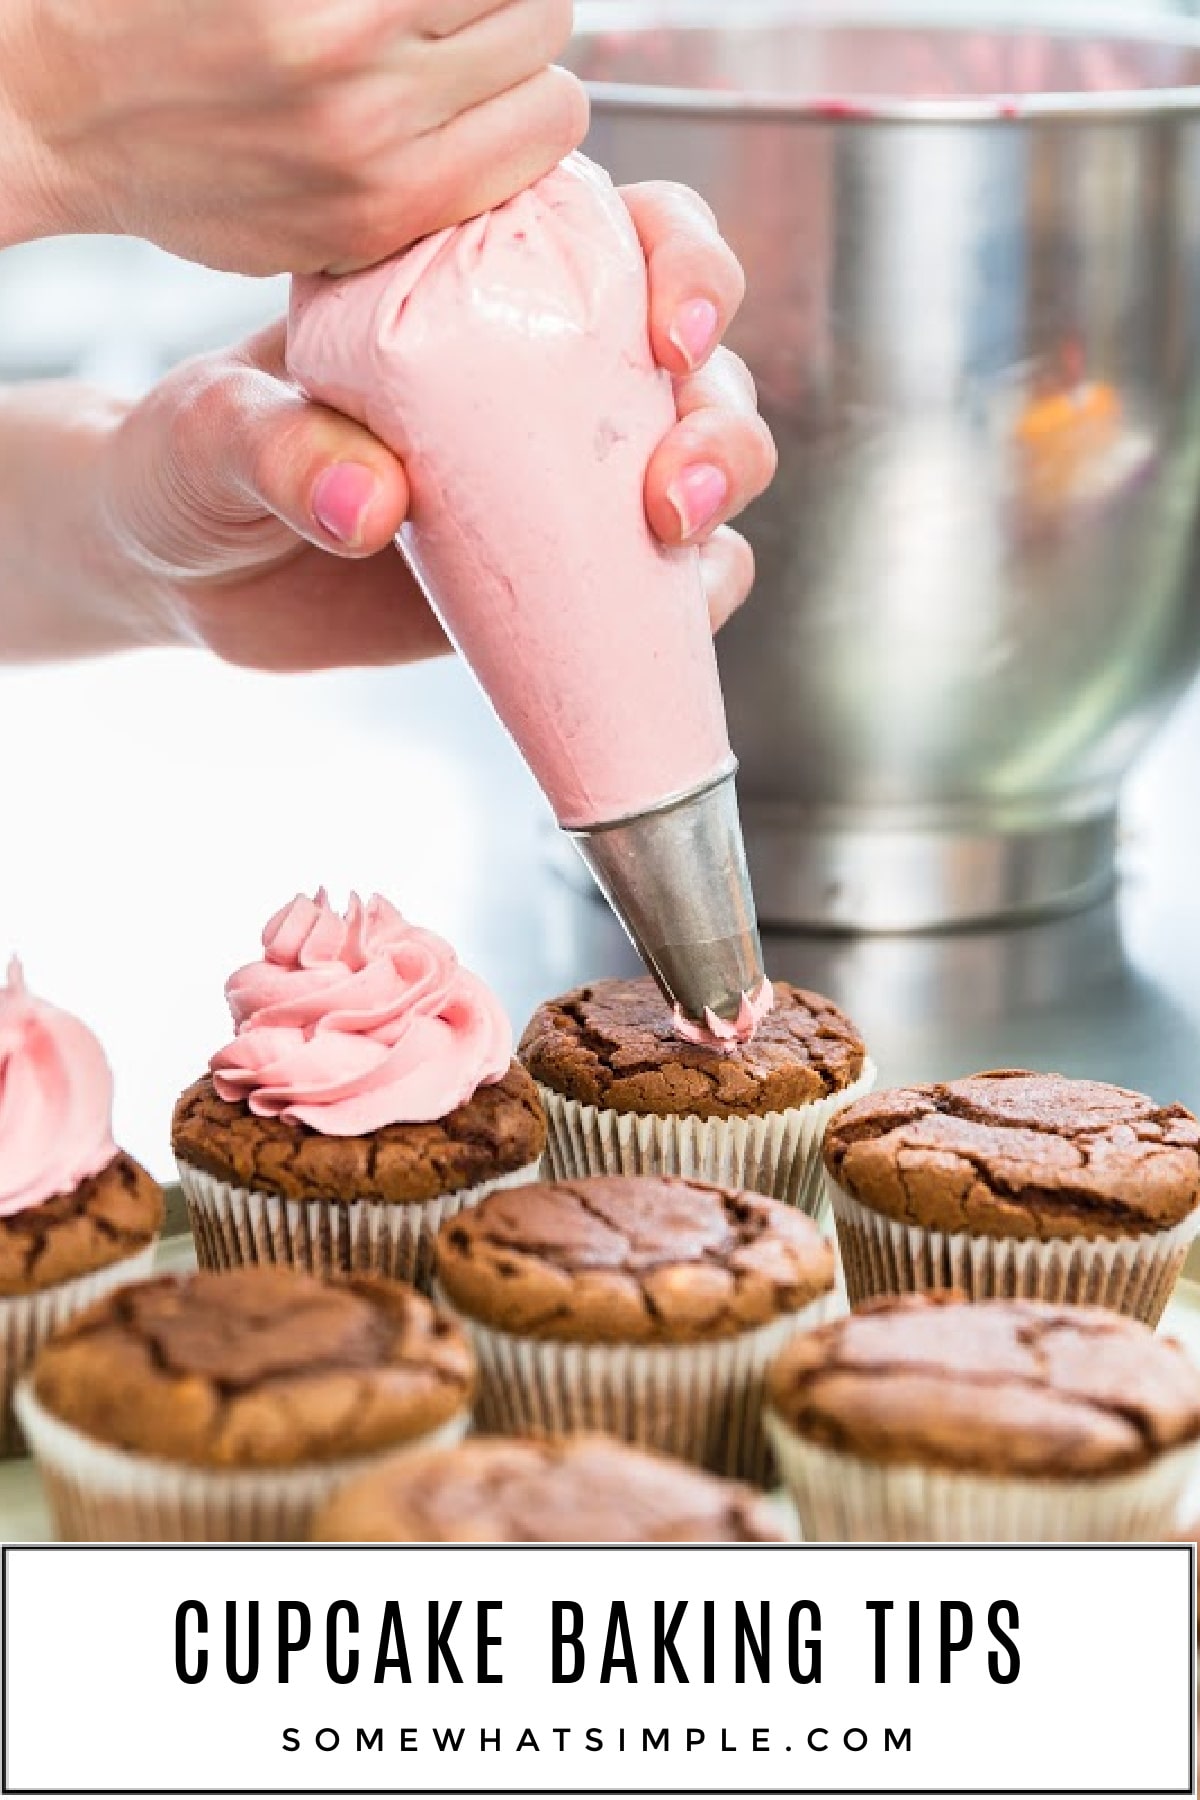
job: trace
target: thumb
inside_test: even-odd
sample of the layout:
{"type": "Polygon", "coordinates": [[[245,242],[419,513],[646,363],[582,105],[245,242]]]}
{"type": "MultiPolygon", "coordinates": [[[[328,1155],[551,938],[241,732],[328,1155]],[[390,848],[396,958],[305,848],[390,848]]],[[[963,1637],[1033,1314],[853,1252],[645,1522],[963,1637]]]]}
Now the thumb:
{"type": "Polygon", "coordinates": [[[230,377],[226,397],[229,429],[216,460],[224,462],[227,482],[254,509],[267,511],[313,545],[350,557],[368,557],[388,546],[403,522],[410,499],[402,463],[365,427],[298,394],[292,386],[254,368],[230,377]]]}
{"type": "Polygon", "coordinates": [[[281,559],[300,539],[345,557],[368,557],[389,545],[406,515],[410,490],[399,459],[362,426],[303,397],[282,371],[283,327],[231,353],[198,358],[176,369],[134,408],[121,429],[121,451],[114,469],[113,509],[144,560],[169,574],[232,575],[281,559]]]}

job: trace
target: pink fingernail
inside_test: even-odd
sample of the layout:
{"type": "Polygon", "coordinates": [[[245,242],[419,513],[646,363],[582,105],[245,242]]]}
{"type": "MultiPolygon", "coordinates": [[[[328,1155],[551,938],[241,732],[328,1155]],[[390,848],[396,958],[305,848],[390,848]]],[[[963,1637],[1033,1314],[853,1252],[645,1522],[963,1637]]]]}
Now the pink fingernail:
{"type": "Polygon", "coordinates": [[[714,346],[719,333],[720,317],[717,307],[709,299],[701,298],[689,302],[678,311],[670,335],[671,340],[680,351],[690,368],[694,369],[702,363],[714,346]]]}
{"type": "Polygon", "coordinates": [[[687,542],[718,516],[728,499],[729,485],[725,471],[714,465],[698,464],[685,469],[667,489],[667,498],[680,518],[683,540],[687,542]]]}
{"type": "Polygon", "coordinates": [[[358,547],[362,542],[366,516],[378,489],[377,477],[367,466],[351,463],[339,463],[325,470],[314,485],[312,496],[312,508],[315,519],[324,531],[339,542],[349,547],[358,547]]]}

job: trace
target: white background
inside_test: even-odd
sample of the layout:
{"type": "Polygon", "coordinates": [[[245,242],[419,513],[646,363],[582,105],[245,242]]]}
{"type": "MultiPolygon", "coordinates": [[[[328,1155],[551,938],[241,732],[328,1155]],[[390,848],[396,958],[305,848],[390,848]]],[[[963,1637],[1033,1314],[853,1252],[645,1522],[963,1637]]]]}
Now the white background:
{"type": "Polygon", "coordinates": [[[142,1549],[57,1546],[7,1551],[7,1780],[9,1788],[227,1791],[652,1790],[863,1791],[1188,1791],[1192,1571],[1187,1549],[884,1549],[795,1547],[599,1549],[489,1548],[142,1549]],[[732,1632],[721,1632],[737,1600],[771,1599],[775,1630],[771,1687],[732,1685],[732,1632]],[[894,1600],[893,1622],[906,1623],[908,1599],[920,1599],[925,1625],[920,1686],[911,1687],[899,1641],[889,1684],[874,1685],[872,1598],[894,1600]],[[230,1686],[222,1670],[224,1602],[260,1599],[262,1670],[253,1687],[230,1686]],[[571,1598],[584,1605],[588,1668],[577,1686],[549,1684],[550,1601],[571,1598]],[[824,1665],[821,1686],[795,1687],[786,1674],[786,1611],[797,1598],[820,1603],[824,1665]],[[332,1686],[324,1670],[324,1608],[343,1597],[359,1606],[362,1668],[354,1687],[332,1686]],[[184,1598],[203,1599],[209,1611],[210,1674],[201,1686],[184,1687],[174,1673],[175,1609],[184,1598]],[[466,1682],[428,1687],[425,1675],[426,1602],[465,1601],[452,1639],[466,1682]],[[654,1599],[693,1601],[676,1642],[693,1682],[654,1686],[651,1631],[654,1599]],[[994,1686],[987,1674],[987,1607],[1001,1597],[1017,1603],[1022,1670],[1014,1686],[994,1686]],[[610,1599],[627,1600],[640,1680],[599,1685],[598,1670],[610,1599]],[[946,1688],[938,1682],[938,1601],[966,1600],[975,1610],[976,1638],[946,1688]],[[276,1683],[275,1602],[301,1598],[313,1609],[313,1639],[282,1688],[276,1683]],[[383,1601],[397,1598],[404,1614],[413,1683],[371,1681],[383,1601]],[[490,1627],[504,1639],[495,1657],[504,1685],[479,1689],[474,1683],[474,1601],[504,1600],[490,1627]],[[718,1602],[718,1683],[701,1684],[699,1612],[703,1598],[718,1602]],[[432,1745],[431,1725],[467,1726],[461,1751],[439,1755],[432,1745]],[[580,1739],[589,1724],[611,1741],[624,1724],[628,1749],[587,1753],[580,1739]],[[670,1751],[640,1751],[641,1725],[671,1727],[670,1751]],[[884,1752],[884,1727],[911,1728],[912,1752],[884,1752]],[[355,1729],[383,1727],[383,1752],[354,1750],[355,1729]],[[312,1736],[330,1726],[343,1735],[339,1750],[319,1752],[312,1736]],[[828,1728],[830,1750],[816,1755],[803,1741],[812,1727],[828,1728]],[[840,1745],[848,1728],[866,1730],[869,1747],[853,1754],[840,1745]],[[682,1735],[689,1725],[707,1730],[706,1744],[687,1754],[682,1735]],[[285,1726],[299,1727],[303,1749],[289,1755],[280,1747],[285,1726]],[[479,1727],[502,1732],[500,1751],[479,1749],[479,1727]],[[750,1752],[752,1727],[769,1729],[770,1753],[750,1752]],[[401,1725],[417,1727],[418,1752],[400,1753],[401,1725]],[[541,1753],[515,1750],[525,1725],[536,1733],[541,1753]],[[550,1727],[573,1728],[561,1754],[550,1727]],[[721,1726],[737,1751],[719,1750],[721,1726]]]}

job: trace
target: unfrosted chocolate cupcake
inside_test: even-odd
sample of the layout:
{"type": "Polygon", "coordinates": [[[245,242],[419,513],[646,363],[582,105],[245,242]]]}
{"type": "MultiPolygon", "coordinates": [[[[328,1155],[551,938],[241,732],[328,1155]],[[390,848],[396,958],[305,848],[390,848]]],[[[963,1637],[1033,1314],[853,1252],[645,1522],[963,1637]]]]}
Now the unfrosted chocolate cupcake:
{"type": "Polygon", "coordinates": [[[956,1288],[975,1298],[1021,1296],[1105,1305],[1156,1325],[1168,1301],[1200,1221],[1200,1125],[1187,1110],[1104,1084],[1020,1071],[997,1071],[950,1083],[881,1092],[846,1109],[828,1128],[823,1152],[851,1302],[878,1294],[956,1288]]]}
{"type": "Polygon", "coordinates": [[[163,1219],[163,1195],[157,1182],[112,1140],[112,1075],[98,1041],[81,1021],[29,994],[15,959],[0,990],[0,1456],[19,1454],[23,1446],[11,1408],[12,1390],[48,1334],[113,1286],[149,1272],[163,1219]]]}
{"type": "Polygon", "coordinates": [[[869,1089],[874,1075],[863,1041],[851,1021],[830,1001],[785,982],[774,983],[774,1006],[749,1043],[695,1043],[684,1039],[653,981],[644,979],[598,981],[540,1006],[521,1038],[519,1056],[536,1081],[549,1120],[547,1170],[558,1178],[607,1173],[672,1174],[762,1191],[814,1214],[820,1193],[819,1146],[826,1124],[838,1109],[869,1089]]]}
{"type": "Polygon", "coordinates": [[[588,1543],[593,1542],[777,1542],[786,1536],[766,1499],[749,1487],[714,1477],[675,1460],[636,1449],[596,1433],[556,1439],[475,1438],[457,1447],[391,1459],[335,1493],[319,1512],[310,1534],[317,1541],[390,1542],[588,1543]]]}
{"type": "Polygon", "coordinates": [[[1200,1441],[1200,1374],[1182,1346],[1106,1309],[994,1300],[972,1303],[944,1296],[913,1295],[878,1302],[799,1337],[782,1351],[767,1376],[768,1421],[783,1473],[807,1536],[821,1539],[990,1540],[1104,1539],[1149,1536],[1169,1529],[1194,1470],[1200,1441]]]}
{"type": "Polygon", "coordinates": [[[514,1433],[601,1429],[724,1472],[762,1480],[767,1466],[761,1423],[761,1390],[764,1366],[787,1336],[822,1312],[834,1280],[833,1251],[806,1216],[765,1196],[670,1178],[594,1177],[494,1193],[441,1229],[437,1249],[438,1289],[470,1330],[480,1368],[477,1422],[481,1429],[514,1433]]]}
{"type": "Polygon", "coordinates": [[[160,1278],[118,1290],[66,1326],[43,1346],[16,1403],[62,1536],[91,1538],[269,1538],[302,1536],[315,1503],[367,1461],[402,1447],[456,1440],[466,1428],[474,1374],[469,1344],[452,1321],[406,1285],[370,1275],[326,1281],[281,1267],[160,1278]]]}
{"type": "Polygon", "coordinates": [[[300,895],[266,925],[263,959],[237,972],[226,986],[237,1033],[176,1105],[171,1136],[202,1268],[276,1262],[319,1272],[371,1271],[428,1286],[437,1225],[496,1186],[518,1184],[538,1175],[547,1130],[533,1081],[511,1055],[511,1030],[497,999],[440,938],[409,925],[379,895],[338,915],[322,891],[312,901],[300,895]]]}

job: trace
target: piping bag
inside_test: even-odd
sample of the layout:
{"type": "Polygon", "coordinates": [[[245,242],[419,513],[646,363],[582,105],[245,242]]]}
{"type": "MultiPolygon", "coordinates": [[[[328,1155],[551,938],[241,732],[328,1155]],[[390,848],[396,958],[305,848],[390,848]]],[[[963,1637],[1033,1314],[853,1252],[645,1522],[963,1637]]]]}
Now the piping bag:
{"type": "Polygon", "coordinates": [[[295,277],[289,323],[288,368],[310,397],[358,419],[405,461],[412,507],[397,542],[452,641],[464,657],[664,994],[692,1036],[745,1039],[770,1005],[735,793],[734,770],[697,552],[662,547],[645,519],[644,482],[651,455],[677,419],[670,377],[655,365],[649,341],[647,264],[630,216],[605,171],[577,154],[500,209],[424,240],[386,263],[344,277],[295,277]]]}

